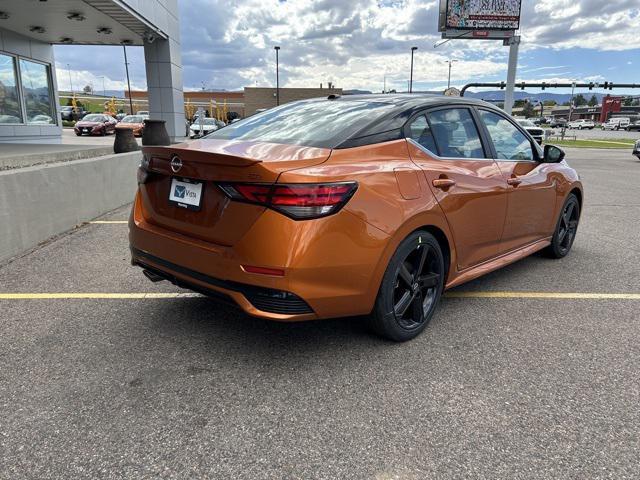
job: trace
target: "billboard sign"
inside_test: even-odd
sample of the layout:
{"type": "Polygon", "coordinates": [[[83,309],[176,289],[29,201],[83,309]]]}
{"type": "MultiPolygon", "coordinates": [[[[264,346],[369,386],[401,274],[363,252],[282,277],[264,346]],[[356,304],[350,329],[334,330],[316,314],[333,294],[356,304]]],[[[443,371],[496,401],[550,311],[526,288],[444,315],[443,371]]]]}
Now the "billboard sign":
{"type": "Polygon", "coordinates": [[[441,0],[439,31],[458,30],[499,31],[513,31],[519,29],[521,6],[521,0],[441,0]]]}

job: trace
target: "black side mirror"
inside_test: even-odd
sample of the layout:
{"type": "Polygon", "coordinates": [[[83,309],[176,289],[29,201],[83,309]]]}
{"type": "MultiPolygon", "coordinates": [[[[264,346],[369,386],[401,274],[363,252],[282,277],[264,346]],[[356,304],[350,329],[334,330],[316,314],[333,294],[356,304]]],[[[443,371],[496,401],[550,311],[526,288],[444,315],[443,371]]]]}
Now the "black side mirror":
{"type": "Polygon", "coordinates": [[[544,146],[544,163],[559,163],[565,158],[565,154],[564,150],[554,145],[548,145],[548,144],[544,146]]]}

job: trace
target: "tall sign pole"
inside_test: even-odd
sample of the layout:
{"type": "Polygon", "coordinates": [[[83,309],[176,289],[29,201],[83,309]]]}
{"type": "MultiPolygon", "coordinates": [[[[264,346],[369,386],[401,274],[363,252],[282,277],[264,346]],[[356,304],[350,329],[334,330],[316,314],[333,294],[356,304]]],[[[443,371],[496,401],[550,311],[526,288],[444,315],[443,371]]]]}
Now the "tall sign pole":
{"type": "Polygon", "coordinates": [[[126,44],[123,43],[122,46],[123,46],[124,54],[124,58],[126,73],[128,92],[130,107],[130,114],[132,115],[134,114],[133,109],[131,93],[130,80],[129,74],[127,57],[126,48],[126,44]]]}
{"type": "Polygon", "coordinates": [[[505,92],[504,111],[511,115],[514,102],[514,92],[518,57],[518,53],[520,40],[520,36],[514,36],[505,40],[504,44],[509,46],[509,51],[508,66],[506,86],[505,92]]]}
{"type": "Polygon", "coordinates": [[[279,54],[280,46],[275,46],[274,48],[276,55],[276,104],[278,107],[280,103],[280,99],[279,78],[279,54]]]}

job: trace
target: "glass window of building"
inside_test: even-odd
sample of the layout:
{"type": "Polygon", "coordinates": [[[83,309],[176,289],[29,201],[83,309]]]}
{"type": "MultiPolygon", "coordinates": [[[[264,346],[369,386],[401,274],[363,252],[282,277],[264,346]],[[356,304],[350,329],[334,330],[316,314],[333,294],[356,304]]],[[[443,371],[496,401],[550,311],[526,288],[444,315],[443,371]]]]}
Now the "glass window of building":
{"type": "Polygon", "coordinates": [[[0,54],[0,124],[22,123],[22,117],[20,101],[18,95],[17,80],[16,76],[15,61],[14,57],[6,55],[0,54]]]}
{"type": "Polygon", "coordinates": [[[38,63],[22,59],[20,59],[20,66],[21,78],[27,117],[27,123],[32,124],[55,124],[54,115],[52,108],[52,99],[49,79],[50,75],[48,66],[38,63]]]}

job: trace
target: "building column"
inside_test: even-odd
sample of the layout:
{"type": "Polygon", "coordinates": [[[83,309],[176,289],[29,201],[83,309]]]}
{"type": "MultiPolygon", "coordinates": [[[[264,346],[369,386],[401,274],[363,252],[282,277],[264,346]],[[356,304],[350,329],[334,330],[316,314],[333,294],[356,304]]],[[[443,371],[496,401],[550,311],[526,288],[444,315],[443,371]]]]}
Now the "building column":
{"type": "Polygon", "coordinates": [[[167,130],[172,142],[178,142],[185,138],[186,130],[184,105],[181,54],[179,38],[170,37],[167,39],[157,38],[152,42],[145,42],[144,47],[150,118],[155,119],[165,120],[167,130]]]}

